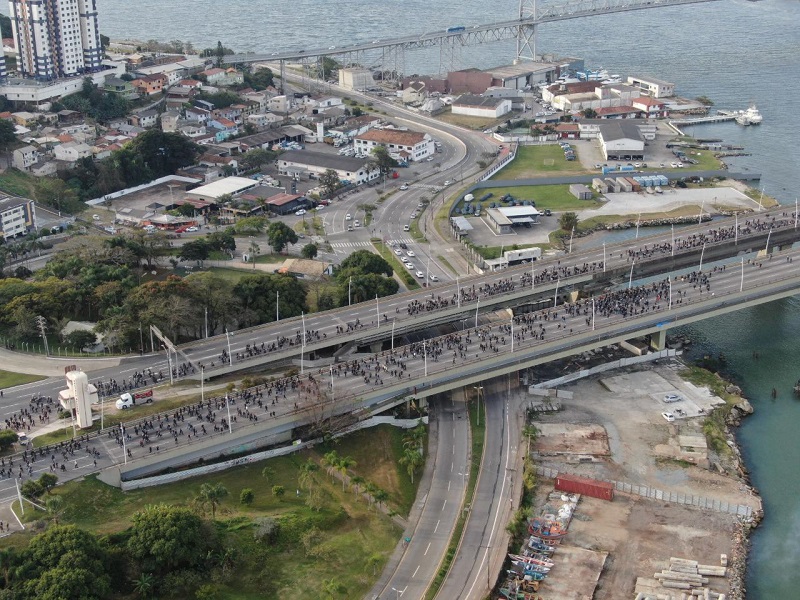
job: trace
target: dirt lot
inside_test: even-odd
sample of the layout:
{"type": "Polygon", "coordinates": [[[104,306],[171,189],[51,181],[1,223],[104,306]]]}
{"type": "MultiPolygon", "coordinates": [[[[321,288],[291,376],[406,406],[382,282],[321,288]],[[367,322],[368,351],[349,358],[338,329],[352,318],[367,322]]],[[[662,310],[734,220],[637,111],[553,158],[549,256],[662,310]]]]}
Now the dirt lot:
{"type": "MultiPolygon", "coordinates": [[[[695,443],[689,450],[707,456],[702,443],[702,410],[707,411],[720,399],[681,380],[678,374],[679,362],[631,372],[616,372],[608,376],[578,381],[563,388],[573,392],[573,399],[563,399],[561,412],[539,416],[540,436],[533,456],[537,464],[588,477],[651,486],[665,491],[703,496],[726,502],[747,504],[759,510],[760,504],[737,478],[716,471],[717,457],[708,455],[710,468],[701,468],[665,455],[665,449],[687,450],[684,445],[695,443]],[[678,407],[686,415],[670,423],[661,415],[662,411],[676,414],[678,407]],[[666,394],[678,394],[678,402],[664,403],[666,394]],[[593,460],[574,460],[576,453],[593,460]]],[[[564,544],[595,551],[609,553],[594,598],[605,599],[632,598],[637,577],[652,578],[655,572],[667,568],[670,556],[696,560],[703,564],[719,565],[720,553],[731,555],[736,518],[731,515],[618,493],[612,503],[582,496],[564,544]]],[[[545,600],[565,597],[562,592],[545,585],[540,592],[545,600]]],[[[726,591],[727,579],[711,578],[711,590],[726,591]]],[[[551,491],[552,481],[544,480],[541,485],[544,492],[551,491]]],[[[560,577],[554,568],[551,579],[560,577]]]]}

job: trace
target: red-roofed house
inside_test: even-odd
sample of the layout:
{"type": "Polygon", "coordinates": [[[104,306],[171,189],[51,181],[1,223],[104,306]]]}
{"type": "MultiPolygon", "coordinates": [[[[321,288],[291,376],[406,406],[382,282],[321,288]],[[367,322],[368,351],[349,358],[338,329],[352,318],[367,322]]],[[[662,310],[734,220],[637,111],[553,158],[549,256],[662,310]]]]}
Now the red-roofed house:
{"type": "Polygon", "coordinates": [[[555,130],[559,138],[564,139],[580,139],[580,129],[577,123],[560,123],[556,126],[555,130]]]}
{"type": "Polygon", "coordinates": [[[372,129],[357,136],[354,141],[356,151],[367,155],[377,146],[385,146],[390,154],[400,155],[401,152],[407,152],[410,159],[414,161],[422,160],[435,153],[434,143],[430,136],[426,133],[388,129],[372,129]]]}
{"type": "Polygon", "coordinates": [[[597,118],[608,119],[621,119],[638,118],[641,114],[640,110],[631,106],[619,106],[615,107],[605,107],[596,109],[597,118]]]}
{"type": "Polygon", "coordinates": [[[665,103],[659,99],[648,96],[642,96],[632,100],[632,107],[643,112],[647,118],[656,118],[661,117],[666,118],[669,114],[665,103]]]}
{"type": "Polygon", "coordinates": [[[161,93],[166,83],[166,77],[162,74],[155,74],[153,75],[149,75],[133,80],[131,83],[140,95],[153,95],[161,93]]]}
{"type": "Polygon", "coordinates": [[[281,193],[269,198],[266,203],[269,210],[274,213],[281,215],[289,214],[308,205],[307,199],[301,195],[281,193]]]}

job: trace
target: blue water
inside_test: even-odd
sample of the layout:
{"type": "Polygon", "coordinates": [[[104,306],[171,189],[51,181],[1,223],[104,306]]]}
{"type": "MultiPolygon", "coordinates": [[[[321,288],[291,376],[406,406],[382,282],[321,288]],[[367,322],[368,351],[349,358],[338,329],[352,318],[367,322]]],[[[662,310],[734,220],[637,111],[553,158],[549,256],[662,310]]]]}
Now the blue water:
{"type": "MultiPolygon", "coordinates": [[[[764,191],[787,203],[794,203],[800,166],[800,122],[795,115],[800,93],[800,3],[796,0],[731,0],[692,6],[664,8],[548,24],[540,28],[538,51],[585,58],[587,66],[607,68],[612,74],[648,74],[677,83],[677,92],[685,97],[708,96],[721,108],[740,109],[755,101],[764,117],[762,126],[745,128],[732,123],[695,127],[690,133],[744,146],[754,156],[727,160],[734,170],[761,172],[764,191]]],[[[746,421],[739,434],[752,477],[764,499],[767,517],[755,535],[749,579],[749,598],[760,600],[800,598],[800,569],[795,568],[800,540],[800,444],[795,442],[794,423],[800,423],[800,401],[789,397],[790,384],[800,377],[800,299],[792,298],[693,326],[690,331],[700,351],[723,352],[729,359],[729,367],[755,405],[757,414],[746,421]],[[777,401],[768,396],[773,386],[780,390],[777,401]],[[753,349],[762,355],[758,362],[751,358],[753,349]]],[[[263,1],[243,0],[98,0],[101,32],[114,38],[186,40],[201,48],[215,46],[218,39],[237,51],[270,52],[294,48],[338,46],[407,34],[515,18],[518,0],[327,0],[263,1]]],[[[487,67],[511,63],[513,42],[464,48],[462,66],[487,67]]],[[[406,56],[405,73],[435,72],[440,68],[438,50],[406,56]]],[[[635,235],[632,229],[620,235],[635,235]]]]}

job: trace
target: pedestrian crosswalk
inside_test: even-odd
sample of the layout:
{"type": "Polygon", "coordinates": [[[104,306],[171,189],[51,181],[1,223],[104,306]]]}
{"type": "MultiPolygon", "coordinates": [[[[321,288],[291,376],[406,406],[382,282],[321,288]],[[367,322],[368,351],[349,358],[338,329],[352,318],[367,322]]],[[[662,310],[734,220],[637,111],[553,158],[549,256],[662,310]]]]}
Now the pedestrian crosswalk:
{"type": "MultiPolygon", "coordinates": [[[[372,247],[372,243],[367,241],[356,241],[352,242],[331,242],[331,248],[357,248],[372,247]]],[[[393,245],[402,243],[409,244],[413,243],[413,239],[400,239],[396,240],[386,240],[387,245],[393,245]]]]}

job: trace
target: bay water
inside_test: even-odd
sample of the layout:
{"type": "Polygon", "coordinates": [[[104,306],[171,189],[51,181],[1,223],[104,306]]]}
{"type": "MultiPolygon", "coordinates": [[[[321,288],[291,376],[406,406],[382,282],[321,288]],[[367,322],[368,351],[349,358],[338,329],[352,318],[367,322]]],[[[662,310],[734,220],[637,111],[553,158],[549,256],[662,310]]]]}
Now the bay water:
{"type": "MultiPolygon", "coordinates": [[[[585,18],[540,26],[537,51],[584,58],[588,67],[605,67],[610,73],[650,75],[675,82],[677,93],[686,97],[709,96],[719,108],[743,109],[754,101],[764,117],[762,126],[745,128],[732,123],[694,127],[688,131],[696,136],[721,138],[727,143],[745,146],[753,156],[727,159],[732,169],[761,173],[765,192],[792,206],[798,193],[797,176],[800,166],[800,121],[794,113],[800,104],[800,6],[799,0],[724,1],[585,18]]],[[[757,409],[738,433],[753,482],[764,499],[766,517],[754,536],[748,579],[749,599],[800,598],[800,513],[800,448],[795,427],[800,423],[800,400],[791,396],[791,386],[800,376],[800,298],[794,297],[694,325],[686,330],[695,342],[691,355],[725,353],[728,370],[757,409]],[[770,398],[773,386],[778,392],[777,399],[770,398]]],[[[196,48],[215,47],[217,40],[239,52],[264,52],[348,45],[415,33],[513,19],[518,14],[518,0],[312,0],[144,0],[98,0],[101,32],[115,39],[189,40],[196,48]]],[[[464,48],[461,66],[485,68],[509,63],[513,58],[513,41],[464,48]]],[[[437,50],[406,55],[406,73],[437,73],[440,66],[437,50]]]]}

